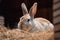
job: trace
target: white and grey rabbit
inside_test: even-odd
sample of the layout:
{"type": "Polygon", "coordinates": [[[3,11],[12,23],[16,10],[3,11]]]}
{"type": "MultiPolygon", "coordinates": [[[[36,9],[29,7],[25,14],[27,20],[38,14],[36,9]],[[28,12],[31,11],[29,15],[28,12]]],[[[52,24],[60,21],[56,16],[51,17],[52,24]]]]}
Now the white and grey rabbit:
{"type": "Polygon", "coordinates": [[[21,17],[19,22],[18,23],[18,28],[23,30],[33,32],[38,31],[36,30],[43,31],[54,30],[54,26],[51,22],[44,18],[34,18],[35,15],[37,10],[37,3],[36,1],[30,9],[28,13],[28,11],[26,6],[25,3],[22,3],[21,5],[23,13],[23,16],[21,17]]]}

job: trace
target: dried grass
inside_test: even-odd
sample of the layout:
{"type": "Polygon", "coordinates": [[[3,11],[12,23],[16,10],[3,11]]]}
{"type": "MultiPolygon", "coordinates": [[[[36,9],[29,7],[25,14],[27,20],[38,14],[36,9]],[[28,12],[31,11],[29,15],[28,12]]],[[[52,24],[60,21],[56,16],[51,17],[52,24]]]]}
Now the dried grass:
{"type": "Polygon", "coordinates": [[[0,27],[0,40],[54,40],[54,31],[50,30],[52,31],[41,32],[37,31],[39,32],[34,32],[32,33],[28,32],[18,29],[8,30],[8,29],[4,27],[0,27]]]}

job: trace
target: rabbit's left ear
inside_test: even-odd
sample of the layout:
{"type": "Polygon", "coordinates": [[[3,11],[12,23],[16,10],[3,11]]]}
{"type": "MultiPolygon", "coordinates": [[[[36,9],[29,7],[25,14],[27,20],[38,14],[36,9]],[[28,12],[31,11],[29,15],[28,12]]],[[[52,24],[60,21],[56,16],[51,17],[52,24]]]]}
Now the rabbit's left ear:
{"type": "Polygon", "coordinates": [[[27,8],[25,4],[26,3],[22,3],[21,5],[23,13],[23,15],[27,14],[28,12],[27,8]]]}
{"type": "Polygon", "coordinates": [[[35,13],[36,15],[37,8],[37,4],[36,1],[30,9],[29,13],[32,19],[33,18],[34,18],[35,13]]]}

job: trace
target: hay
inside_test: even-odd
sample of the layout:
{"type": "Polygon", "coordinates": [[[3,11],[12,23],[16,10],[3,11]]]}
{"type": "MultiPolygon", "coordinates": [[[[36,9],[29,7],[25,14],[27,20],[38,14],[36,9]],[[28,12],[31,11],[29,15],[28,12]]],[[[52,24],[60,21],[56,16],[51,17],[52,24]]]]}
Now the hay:
{"type": "Polygon", "coordinates": [[[5,27],[0,25],[0,32],[6,32],[8,29],[5,27]]]}
{"type": "Polygon", "coordinates": [[[39,32],[34,32],[32,33],[28,32],[18,29],[9,30],[5,28],[1,27],[0,28],[0,40],[54,40],[54,32],[52,31],[41,32],[37,31],[39,32]],[[1,33],[1,31],[2,31],[2,32],[1,33]]]}

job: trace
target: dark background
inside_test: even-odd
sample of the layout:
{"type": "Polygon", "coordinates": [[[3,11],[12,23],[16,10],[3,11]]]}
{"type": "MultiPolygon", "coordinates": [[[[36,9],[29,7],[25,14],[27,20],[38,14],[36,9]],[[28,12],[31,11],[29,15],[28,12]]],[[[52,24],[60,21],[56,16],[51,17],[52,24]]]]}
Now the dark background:
{"type": "Polygon", "coordinates": [[[10,26],[10,28],[16,28],[17,24],[19,21],[19,19],[22,15],[21,3],[24,2],[26,5],[28,9],[29,10],[35,1],[36,2],[38,3],[37,15],[36,13],[35,17],[42,17],[47,19],[51,21],[51,23],[53,19],[52,18],[52,0],[38,0],[40,1],[36,0],[0,0],[0,15],[4,16],[5,18],[5,24],[6,28],[8,26],[10,26]]]}

